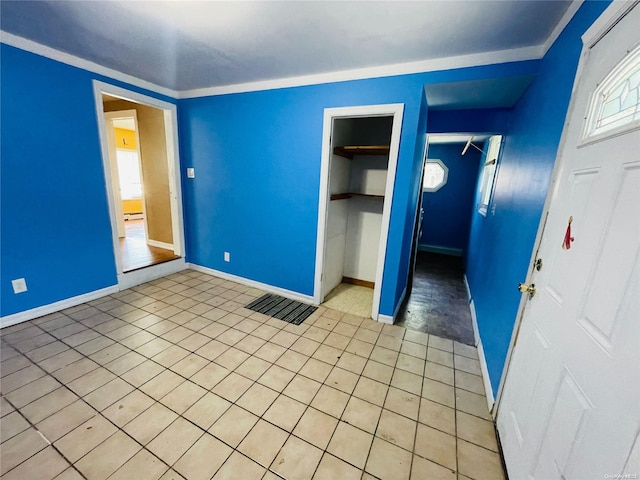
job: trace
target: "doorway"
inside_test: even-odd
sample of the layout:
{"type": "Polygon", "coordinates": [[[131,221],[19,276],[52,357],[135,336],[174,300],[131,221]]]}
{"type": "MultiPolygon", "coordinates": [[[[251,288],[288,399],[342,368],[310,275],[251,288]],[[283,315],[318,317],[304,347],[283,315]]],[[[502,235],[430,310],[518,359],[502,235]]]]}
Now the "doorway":
{"type": "Polygon", "coordinates": [[[323,146],[314,299],[318,303],[349,314],[379,320],[379,306],[393,190],[398,154],[403,105],[381,105],[377,106],[326,109],[324,117],[323,146]]]}
{"type": "Polygon", "coordinates": [[[166,274],[168,268],[174,268],[175,260],[184,265],[183,248],[184,241],[180,195],[180,185],[174,105],[95,81],[94,86],[105,172],[112,225],[114,248],[119,285],[140,283],[161,270],[166,274]]]}
{"type": "Polygon", "coordinates": [[[410,270],[410,277],[408,293],[398,313],[397,324],[407,328],[435,335],[469,345],[475,345],[474,328],[465,275],[468,246],[470,238],[472,221],[477,220],[478,215],[486,214],[486,205],[480,205],[488,197],[481,192],[492,190],[493,175],[496,170],[501,141],[500,135],[478,134],[442,134],[428,136],[428,154],[424,164],[423,183],[418,204],[416,233],[414,239],[415,262],[410,270]],[[485,171],[485,164],[493,169],[485,171]]]}

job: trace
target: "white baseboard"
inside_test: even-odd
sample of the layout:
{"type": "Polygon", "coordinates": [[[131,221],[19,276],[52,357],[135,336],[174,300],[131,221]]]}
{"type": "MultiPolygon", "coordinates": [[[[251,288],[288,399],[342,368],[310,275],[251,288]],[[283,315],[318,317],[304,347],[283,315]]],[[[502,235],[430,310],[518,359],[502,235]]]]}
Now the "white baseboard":
{"type": "Polygon", "coordinates": [[[471,302],[472,300],[471,292],[467,277],[466,278],[466,274],[463,274],[463,279],[464,283],[467,293],[468,302],[471,302]]]}
{"type": "Polygon", "coordinates": [[[398,303],[396,306],[393,316],[386,315],[380,314],[378,316],[378,321],[383,323],[392,325],[394,324],[400,309],[404,301],[406,295],[407,289],[406,285],[401,295],[398,303]]]}
{"type": "Polygon", "coordinates": [[[147,244],[154,247],[161,248],[174,251],[174,245],[172,244],[167,243],[149,239],[147,239],[147,244]]]}
{"type": "Polygon", "coordinates": [[[453,256],[462,256],[463,252],[462,249],[446,247],[442,246],[430,245],[418,245],[418,250],[428,252],[441,254],[453,256]]]}
{"type": "Polygon", "coordinates": [[[238,283],[246,286],[263,290],[267,292],[302,302],[317,305],[312,295],[307,295],[285,289],[271,285],[266,284],[253,280],[242,277],[195,264],[189,263],[187,267],[196,271],[208,274],[238,283]]]}
{"type": "Polygon", "coordinates": [[[6,316],[0,318],[0,328],[6,327],[37,318],[68,308],[88,302],[119,291],[119,287],[116,284],[108,287],[83,294],[69,298],[56,302],[6,316]]]}
{"type": "Polygon", "coordinates": [[[118,275],[118,281],[120,289],[123,290],[175,273],[182,271],[188,268],[184,258],[180,258],[178,259],[154,265],[118,275]]]}

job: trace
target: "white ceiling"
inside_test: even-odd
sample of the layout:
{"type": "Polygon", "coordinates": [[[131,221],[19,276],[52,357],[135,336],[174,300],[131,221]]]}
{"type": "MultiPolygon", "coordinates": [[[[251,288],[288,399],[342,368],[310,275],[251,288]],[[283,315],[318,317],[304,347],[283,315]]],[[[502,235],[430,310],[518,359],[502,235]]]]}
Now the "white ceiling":
{"type": "Polygon", "coordinates": [[[471,137],[474,144],[480,144],[484,142],[490,138],[490,135],[484,134],[428,134],[428,144],[460,144],[464,146],[471,137]]]}
{"type": "Polygon", "coordinates": [[[570,5],[571,1],[509,0],[337,2],[321,1],[196,2],[192,1],[23,1],[0,1],[1,27],[4,31],[175,91],[230,85],[308,75],[517,49],[539,50],[552,35],[570,5]]]}

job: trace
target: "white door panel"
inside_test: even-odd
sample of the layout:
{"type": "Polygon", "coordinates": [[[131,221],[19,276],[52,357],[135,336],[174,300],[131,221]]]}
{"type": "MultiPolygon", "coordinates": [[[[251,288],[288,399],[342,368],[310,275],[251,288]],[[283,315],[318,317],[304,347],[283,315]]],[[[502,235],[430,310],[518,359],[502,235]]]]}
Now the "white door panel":
{"type": "Polygon", "coordinates": [[[585,116],[589,125],[593,92],[640,43],[640,7],[636,6],[581,58],[581,78],[572,100],[573,108],[566,124],[545,230],[541,239],[537,257],[543,261],[542,269],[531,274],[538,293],[527,302],[514,349],[498,411],[497,421],[509,476],[515,479],[600,479],[625,473],[640,475],[637,441],[640,424],[640,201],[640,131],[633,122],[609,135],[585,139],[585,116]],[[572,242],[570,250],[561,248],[570,217],[572,242]]]}

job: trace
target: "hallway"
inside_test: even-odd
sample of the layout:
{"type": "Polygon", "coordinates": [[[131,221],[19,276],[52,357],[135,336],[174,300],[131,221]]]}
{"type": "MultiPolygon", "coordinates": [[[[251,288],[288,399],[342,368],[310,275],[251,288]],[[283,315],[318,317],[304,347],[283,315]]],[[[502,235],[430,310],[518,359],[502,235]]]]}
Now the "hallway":
{"type": "Polygon", "coordinates": [[[396,324],[405,328],[435,335],[469,345],[474,345],[474,338],[471,315],[468,302],[467,293],[463,278],[464,272],[461,258],[452,256],[418,251],[412,291],[406,298],[398,314],[396,324]]]}

